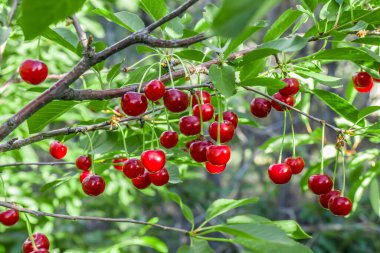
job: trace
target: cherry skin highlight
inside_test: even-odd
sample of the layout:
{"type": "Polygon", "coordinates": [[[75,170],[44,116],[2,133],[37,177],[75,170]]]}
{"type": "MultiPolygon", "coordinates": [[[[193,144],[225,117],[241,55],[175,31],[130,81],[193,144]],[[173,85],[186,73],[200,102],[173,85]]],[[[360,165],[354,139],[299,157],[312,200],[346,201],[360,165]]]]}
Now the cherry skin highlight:
{"type": "MultiPolygon", "coordinates": [[[[283,96],[282,94],[278,93],[277,93],[273,95],[273,98],[277,99],[284,103],[285,103],[290,106],[294,106],[294,98],[291,96],[283,96]]],[[[280,111],[284,111],[283,106],[278,103],[272,100],[271,103],[272,106],[275,110],[280,111]]]]}
{"type": "Polygon", "coordinates": [[[285,163],[281,163],[279,164],[275,164],[271,165],[268,169],[268,174],[273,183],[278,184],[285,184],[289,182],[292,176],[292,171],[290,167],[285,163]]]}
{"type": "Polygon", "coordinates": [[[58,141],[53,141],[50,145],[50,152],[51,156],[57,159],[61,159],[64,158],[67,153],[67,147],[62,143],[58,141]]]}
{"type": "Polygon", "coordinates": [[[150,173],[154,173],[164,168],[166,162],[166,158],[165,153],[161,150],[145,150],[141,155],[141,161],[144,166],[150,173]]]}
{"type": "Polygon", "coordinates": [[[252,100],[250,105],[251,113],[255,116],[259,118],[264,118],[268,116],[271,110],[272,106],[271,107],[271,102],[265,99],[261,98],[256,98],[252,100]]]}
{"type": "Polygon", "coordinates": [[[0,214],[0,221],[3,225],[8,226],[12,226],[16,224],[19,220],[19,213],[18,211],[14,209],[9,209],[11,210],[7,210],[1,213],[0,214]]]}
{"type": "MultiPolygon", "coordinates": [[[[47,236],[41,233],[37,233],[33,235],[33,236],[36,248],[39,250],[44,250],[42,249],[49,250],[50,244],[49,240],[48,240],[47,236]]],[[[34,251],[33,247],[32,242],[29,237],[28,237],[23,244],[23,252],[26,253],[30,253],[34,251]]]]}
{"type": "Polygon", "coordinates": [[[142,114],[147,110],[148,106],[148,102],[146,97],[142,94],[135,92],[128,92],[123,95],[123,96],[121,100],[121,105],[122,109],[126,115],[131,116],[138,116],[142,114]]]}
{"type": "MultiPolygon", "coordinates": [[[[232,123],[235,129],[237,127],[238,123],[238,117],[234,112],[230,111],[226,111],[224,112],[223,113],[223,119],[224,121],[228,121],[232,123]]],[[[218,113],[215,117],[215,121],[218,122],[219,118],[219,117],[218,113]]]]}
{"type": "Polygon", "coordinates": [[[197,96],[201,104],[204,104],[211,103],[211,95],[206,91],[202,91],[202,95],[200,91],[196,91],[194,95],[192,95],[192,106],[198,105],[197,96]],[[202,96],[202,100],[201,97],[201,95],[202,96]]]}
{"type": "Polygon", "coordinates": [[[164,168],[159,171],[158,172],[149,174],[151,182],[155,185],[157,186],[161,186],[166,185],[169,181],[169,174],[166,168],[164,168]]]}
{"type": "Polygon", "coordinates": [[[206,162],[207,160],[207,158],[206,153],[209,146],[213,145],[213,143],[211,141],[207,140],[203,140],[199,141],[196,141],[191,144],[189,148],[190,152],[190,156],[197,162],[206,162]]]}
{"type": "Polygon", "coordinates": [[[225,170],[226,166],[227,165],[215,165],[209,162],[207,162],[206,161],[205,166],[207,170],[210,174],[219,174],[223,172],[225,170]]]}
{"type": "Polygon", "coordinates": [[[178,133],[174,131],[166,131],[162,133],[160,137],[160,144],[164,147],[168,149],[172,148],[176,146],[178,142],[178,133]]]}
{"type": "Polygon", "coordinates": [[[141,189],[146,189],[151,183],[151,181],[149,173],[146,170],[143,175],[140,176],[133,179],[132,180],[132,184],[138,189],[143,190],[141,189]]]}
{"type": "Polygon", "coordinates": [[[76,160],[76,167],[81,170],[86,171],[87,171],[91,168],[92,164],[91,158],[88,156],[87,156],[81,155],[83,156],[79,156],[76,160]]]}
{"type": "Polygon", "coordinates": [[[225,145],[212,145],[208,147],[206,153],[207,161],[214,165],[226,165],[228,162],[231,156],[231,152],[229,146],[225,145]]]}
{"type": "Polygon", "coordinates": [[[304,160],[300,157],[293,158],[291,157],[287,157],[284,162],[289,165],[289,166],[291,169],[293,174],[297,174],[301,173],[304,167],[304,160]]]}
{"type": "Polygon", "coordinates": [[[123,167],[123,171],[124,175],[130,179],[133,179],[144,174],[145,170],[145,169],[142,163],[139,159],[133,158],[130,159],[124,163],[123,167]]]}
{"type": "Polygon", "coordinates": [[[201,123],[199,117],[195,116],[184,116],[183,118],[182,116],[179,122],[179,128],[182,134],[183,134],[187,136],[196,135],[200,133],[201,131],[201,123]]]}
{"type": "Polygon", "coordinates": [[[97,175],[90,175],[85,178],[82,183],[82,188],[84,192],[85,193],[90,196],[98,196],[104,192],[106,184],[103,178],[97,175]]]}
{"type": "Polygon", "coordinates": [[[319,200],[320,203],[322,207],[328,209],[329,200],[334,197],[340,196],[340,194],[341,194],[339,190],[331,190],[331,191],[325,194],[320,195],[319,200]]]}
{"type": "Polygon", "coordinates": [[[370,92],[371,88],[372,89],[374,82],[373,78],[372,77],[369,73],[365,72],[357,72],[352,78],[352,80],[354,84],[355,89],[359,92],[364,93],[370,92]]]}
{"type": "Polygon", "coordinates": [[[322,174],[316,174],[318,175],[313,175],[309,177],[308,184],[309,189],[314,193],[314,194],[319,195],[325,194],[331,191],[333,184],[333,183],[331,179],[328,175],[322,174]]]}
{"type": "Polygon", "coordinates": [[[185,111],[188,108],[189,104],[189,98],[188,94],[184,92],[177,89],[171,89],[167,91],[166,91],[164,95],[164,104],[167,109],[172,112],[177,113],[185,111]]]}
{"type": "Polygon", "coordinates": [[[22,79],[26,82],[33,85],[37,85],[45,81],[48,75],[48,69],[46,65],[46,64],[41,61],[28,59],[23,62],[20,67],[19,72],[22,79]]]}
{"type": "Polygon", "coordinates": [[[292,96],[298,93],[299,91],[299,83],[297,79],[295,78],[286,78],[282,80],[282,81],[286,83],[286,86],[278,91],[278,92],[284,96],[292,96]]]}
{"type": "Polygon", "coordinates": [[[128,160],[127,158],[123,157],[115,157],[113,160],[113,167],[119,171],[122,171],[124,163],[128,160]]]}
{"type": "Polygon", "coordinates": [[[193,111],[193,115],[199,117],[200,119],[200,110],[202,114],[202,118],[203,122],[206,122],[212,119],[214,115],[214,107],[210,104],[202,104],[200,109],[198,104],[194,106],[192,110],[193,111]]]}
{"type": "MultiPolygon", "coordinates": [[[[220,123],[220,141],[223,143],[229,142],[233,138],[235,129],[233,125],[230,121],[225,121],[220,123]]],[[[215,121],[209,126],[209,134],[212,139],[216,141],[217,141],[218,131],[218,123],[219,122],[215,121]]]]}
{"type": "Polygon", "coordinates": [[[159,80],[152,80],[145,86],[144,91],[146,98],[152,101],[156,101],[163,97],[165,92],[165,87],[164,83],[159,80]]]}
{"type": "Polygon", "coordinates": [[[352,208],[352,203],[350,199],[346,197],[341,196],[338,196],[330,198],[328,206],[330,210],[334,215],[341,216],[345,216],[349,214],[351,212],[352,208]]]}

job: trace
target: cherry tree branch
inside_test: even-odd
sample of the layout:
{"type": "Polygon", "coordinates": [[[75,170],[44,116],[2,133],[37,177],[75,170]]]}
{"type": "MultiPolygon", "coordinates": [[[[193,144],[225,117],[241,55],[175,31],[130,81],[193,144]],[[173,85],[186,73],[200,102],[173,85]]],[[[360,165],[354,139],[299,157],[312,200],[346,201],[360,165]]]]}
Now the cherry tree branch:
{"type": "Polygon", "coordinates": [[[86,34],[83,30],[79,23],[79,22],[75,15],[71,16],[71,18],[73,22],[73,24],[78,35],[79,39],[80,42],[84,51],[86,51],[88,47],[88,40],[86,34]]]}
{"type": "Polygon", "coordinates": [[[17,163],[1,164],[0,163],[0,168],[9,167],[29,166],[35,166],[52,165],[73,165],[76,163],[74,162],[31,162],[27,163],[19,162],[15,162],[17,163]]]}

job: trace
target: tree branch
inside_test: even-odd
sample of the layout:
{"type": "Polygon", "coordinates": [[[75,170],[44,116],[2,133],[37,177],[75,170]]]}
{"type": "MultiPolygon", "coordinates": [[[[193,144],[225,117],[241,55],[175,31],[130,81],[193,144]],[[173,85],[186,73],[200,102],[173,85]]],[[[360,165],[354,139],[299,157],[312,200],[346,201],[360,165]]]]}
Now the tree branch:
{"type": "Polygon", "coordinates": [[[77,33],[84,52],[86,52],[88,47],[88,40],[86,34],[83,30],[79,23],[79,22],[75,15],[71,16],[71,18],[73,22],[73,24],[77,33]]]}
{"type": "Polygon", "coordinates": [[[9,167],[29,166],[34,166],[51,165],[73,165],[76,163],[74,162],[33,162],[27,163],[19,162],[15,162],[17,163],[1,164],[0,163],[0,168],[9,167]]]}

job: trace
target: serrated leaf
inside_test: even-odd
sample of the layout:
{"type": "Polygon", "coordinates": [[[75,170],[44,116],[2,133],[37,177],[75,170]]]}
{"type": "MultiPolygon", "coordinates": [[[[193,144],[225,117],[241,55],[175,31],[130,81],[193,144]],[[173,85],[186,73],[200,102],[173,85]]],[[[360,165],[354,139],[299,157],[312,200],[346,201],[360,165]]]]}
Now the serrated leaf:
{"type": "Polygon", "coordinates": [[[286,84],[282,81],[280,79],[261,77],[263,78],[251,78],[243,81],[238,84],[240,86],[258,86],[276,89],[280,89],[286,86],[286,84]]]}
{"type": "Polygon", "coordinates": [[[79,42],[78,37],[72,32],[69,29],[65,28],[57,28],[53,29],[47,28],[43,34],[41,35],[44,37],[52,41],[53,41],[75,53],[77,53],[77,46],[79,42]]]}
{"type": "Polygon", "coordinates": [[[206,212],[205,218],[205,222],[207,222],[222,214],[239,207],[250,204],[256,203],[258,200],[258,198],[248,198],[244,199],[237,200],[231,199],[219,199],[213,202],[209,207],[206,212]]]}
{"type": "Polygon", "coordinates": [[[229,97],[235,94],[236,93],[235,74],[235,69],[231,66],[224,66],[212,65],[209,70],[209,78],[212,83],[213,83],[214,87],[218,89],[224,96],[229,97]]]}
{"type": "Polygon", "coordinates": [[[166,5],[164,0],[140,0],[140,7],[151,17],[155,20],[157,20],[161,18],[167,14],[168,13],[168,9],[166,5]]]}
{"type": "Polygon", "coordinates": [[[297,70],[295,73],[305,77],[309,77],[313,79],[319,83],[327,86],[335,88],[343,86],[342,85],[342,79],[340,78],[329,76],[323,74],[317,73],[310,71],[305,71],[297,70]]]}
{"type": "Polygon", "coordinates": [[[107,10],[98,8],[94,10],[93,11],[93,12],[99,15],[104,17],[109,20],[130,31],[133,32],[139,31],[145,27],[144,22],[136,14],[125,11],[117,12],[118,13],[113,13],[107,10]]]}
{"type": "Polygon", "coordinates": [[[289,29],[291,25],[295,23],[302,14],[302,12],[297,10],[289,9],[288,10],[282,13],[272,25],[270,29],[269,29],[264,37],[264,42],[266,42],[277,39],[289,29]]]}

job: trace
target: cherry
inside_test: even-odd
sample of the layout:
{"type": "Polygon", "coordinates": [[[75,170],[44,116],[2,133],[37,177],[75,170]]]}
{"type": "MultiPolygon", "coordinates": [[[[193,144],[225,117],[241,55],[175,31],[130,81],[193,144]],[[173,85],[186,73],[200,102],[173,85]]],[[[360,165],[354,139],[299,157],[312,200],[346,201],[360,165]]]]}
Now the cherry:
{"type": "MultiPolygon", "coordinates": [[[[238,117],[234,112],[230,111],[226,111],[224,112],[223,113],[223,119],[224,121],[228,121],[232,123],[235,129],[237,127],[238,123],[238,117]]],[[[215,121],[218,121],[219,117],[218,113],[215,118],[215,121]]]]}
{"type": "Polygon", "coordinates": [[[159,171],[158,172],[149,174],[151,182],[155,185],[158,186],[162,186],[168,183],[169,181],[169,174],[166,168],[164,168],[159,171]]]}
{"type": "Polygon", "coordinates": [[[207,171],[211,174],[219,174],[223,172],[225,170],[226,166],[225,164],[223,165],[215,165],[209,162],[206,162],[205,164],[207,171]]]}
{"type": "Polygon", "coordinates": [[[83,182],[86,177],[91,175],[92,173],[89,171],[83,171],[80,175],[80,179],[79,177],[81,184],[83,182]]]}
{"type": "Polygon", "coordinates": [[[309,177],[308,182],[308,186],[309,188],[314,194],[319,195],[325,194],[331,191],[332,187],[333,184],[331,178],[327,175],[323,174],[319,174],[317,175],[313,175],[309,177]]]}
{"type": "Polygon", "coordinates": [[[186,110],[189,104],[189,98],[188,94],[184,92],[177,89],[171,89],[167,91],[166,91],[164,95],[164,104],[165,106],[169,111],[177,113],[182,112],[186,110]]]}
{"type": "Polygon", "coordinates": [[[278,91],[278,92],[284,96],[292,96],[298,93],[300,86],[299,88],[299,83],[297,79],[295,78],[286,78],[282,80],[282,81],[286,83],[286,86],[278,91]]]}
{"type": "Polygon", "coordinates": [[[195,116],[184,116],[183,118],[182,116],[179,122],[179,128],[182,134],[186,135],[187,136],[196,135],[200,133],[201,129],[201,123],[199,117],[195,116]]]}
{"type": "Polygon", "coordinates": [[[162,133],[160,137],[160,142],[162,146],[168,149],[172,148],[176,146],[178,142],[178,133],[174,131],[166,131],[162,133]]]}
{"type": "Polygon", "coordinates": [[[122,109],[126,115],[133,116],[138,116],[142,114],[147,110],[148,106],[148,102],[146,97],[142,94],[135,92],[128,92],[123,95],[123,96],[121,100],[121,105],[122,109]]]}
{"type": "Polygon", "coordinates": [[[213,145],[214,144],[210,141],[208,140],[199,140],[201,141],[196,141],[191,144],[189,148],[191,157],[197,162],[206,162],[207,160],[206,153],[209,146],[213,145]]]}
{"type": "Polygon", "coordinates": [[[97,175],[89,175],[83,180],[82,184],[82,188],[85,193],[90,196],[97,196],[103,193],[105,189],[106,184],[103,178],[97,175]]]}
{"type": "Polygon", "coordinates": [[[121,112],[120,111],[120,107],[119,106],[115,106],[114,109],[114,111],[120,114],[121,112]]]}
{"type": "Polygon", "coordinates": [[[213,145],[209,146],[206,152],[207,161],[214,165],[223,165],[227,164],[230,158],[231,154],[231,152],[229,146],[225,145],[213,145]]]}
{"type": "MultiPolygon", "coordinates": [[[[294,104],[294,98],[291,96],[284,96],[280,93],[277,93],[273,95],[273,99],[274,98],[281,101],[282,102],[286,103],[288,105],[293,106],[294,104]]],[[[273,100],[271,102],[272,107],[278,111],[284,111],[283,106],[273,100]]]]}
{"type": "Polygon", "coordinates": [[[285,184],[289,182],[292,176],[292,171],[289,165],[285,163],[278,163],[280,164],[275,164],[271,165],[268,169],[268,174],[273,183],[278,184],[285,184]]]}
{"type": "Polygon", "coordinates": [[[304,167],[304,160],[300,157],[293,158],[291,157],[287,157],[284,162],[289,165],[289,166],[291,169],[293,174],[300,174],[304,167]]]}
{"type": "Polygon", "coordinates": [[[193,108],[193,115],[200,117],[200,111],[201,109],[202,113],[202,119],[204,122],[208,121],[212,119],[214,114],[214,107],[210,104],[202,104],[200,109],[199,106],[197,103],[193,108]]]}
{"type": "Polygon", "coordinates": [[[19,213],[18,211],[14,209],[10,209],[10,210],[5,211],[1,213],[0,214],[0,221],[3,225],[8,226],[12,226],[18,222],[19,220],[19,213]]]}
{"type": "Polygon", "coordinates": [[[125,175],[127,177],[131,179],[135,178],[144,174],[145,169],[142,163],[139,159],[133,158],[130,159],[124,163],[123,168],[123,172],[125,175]]]}
{"type": "Polygon", "coordinates": [[[184,151],[188,151],[190,148],[191,144],[193,144],[195,142],[199,141],[198,138],[197,139],[191,140],[185,143],[185,146],[184,151]]]}
{"type": "Polygon", "coordinates": [[[64,144],[59,141],[53,141],[50,145],[50,152],[51,156],[52,156],[57,159],[61,159],[64,158],[67,152],[67,148],[64,144]]]}
{"type": "MultiPolygon", "coordinates": [[[[44,249],[49,251],[50,243],[48,239],[44,234],[40,233],[37,233],[33,235],[34,242],[37,250],[42,250],[44,249]]],[[[33,245],[32,242],[29,237],[28,237],[23,244],[23,252],[26,253],[30,253],[34,251],[33,245]]]]}
{"type": "Polygon", "coordinates": [[[146,98],[147,98],[152,101],[156,101],[163,97],[165,92],[165,87],[164,83],[159,80],[152,80],[145,86],[144,91],[146,98]]]}
{"type": "Polygon", "coordinates": [[[114,168],[120,171],[124,170],[123,169],[123,165],[128,159],[124,157],[115,157],[113,160],[113,164],[114,168]]]}
{"type": "Polygon", "coordinates": [[[206,104],[211,102],[211,95],[206,91],[202,91],[202,95],[200,91],[196,91],[194,95],[192,95],[192,106],[198,105],[198,102],[196,97],[198,97],[199,100],[201,104],[206,104]],[[202,98],[200,97],[202,96],[202,98]]]}
{"type": "Polygon", "coordinates": [[[30,252],[33,253],[49,253],[49,251],[45,249],[37,249],[37,250],[30,252]]]}
{"type": "Polygon", "coordinates": [[[369,92],[372,88],[374,83],[374,81],[372,77],[369,73],[365,72],[357,72],[352,78],[353,83],[355,88],[358,92],[365,93],[369,92]]]}
{"type": "Polygon", "coordinates": [[[45,63],[41,61],[28,59],[23,62],[20,67],[19,72],[22,79],[26,82],[30,84],[37,85],[43,82],[47,78],[48,72],[48,68],[45,63]]]}
{"type": "Polygon", "coordinates": [[[264,118],[268,116],[271,110],[272,106],[271,107],[271,102],[265,99],[261,98],[256,98],[252,100],[250,105],[251,113],[255,116],[259,118],[264,118]]]}
{"type": "Polygon", "coordinates": [[[149,173],[146,170],[143,175],[140,176],[133,179],[132,180],[132,184],[138,189],[142,189],[140,190],[147,188],[151,183],[151,181],[149,173]]]}
{"type": "Polygon", "coordinates": [[[351,212],[352,208],[352,203],[350,199],[346,197],[340,196],[336,196],[329,199],[328,206],[330,210],[334,215],[341,216],[345,216],[349,214],[351,212]]]}
{"type": "MultiPolygon", "coordinates": [[[[230,141],[233,138],[234,134],[234,126],[230,121],[226,121],[226,120],[220,123],[220,141],[223,143],[230,141]]],[[[218,129],[218,123],[219,122],[215,121],[209,125],[209,133],[210,137],[216,141],[217,141],[218,129]]]]}
{"type": "Polygon", "coordinates": [[[152,173],[154,173],[164,168],[166,161],[165,153],[161,150],[145,150],[141,155],[141,159],[142,163],[147,170],[152,173]]]}
{"type": "Polygon", "coordinates": [[[328,209],[329,200],[334,197],[340,196],[340,194],[341,194],[339,190],[331,190],[331,191],[325,194],[320,195],[319,200],[320,203],[322,207],[328,209]]]}
{"type": "Polygon", "coordinates": [[[81,170],[86,171],[87,171],[91,168],[92,164],[91,158],[88,156],[80,155],[82,156],[79,156],[76,160],[76,167],[81,170]]]}

